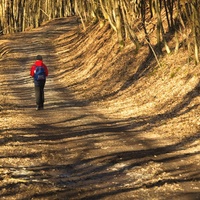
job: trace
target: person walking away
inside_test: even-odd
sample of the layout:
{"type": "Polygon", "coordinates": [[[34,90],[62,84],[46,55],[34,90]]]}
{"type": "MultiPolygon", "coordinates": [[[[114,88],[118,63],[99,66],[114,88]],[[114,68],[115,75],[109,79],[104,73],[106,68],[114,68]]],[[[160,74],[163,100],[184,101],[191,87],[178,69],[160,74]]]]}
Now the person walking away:
{"type": "Polygon", "coordinates": [[[35,90],[36,106],[36,110],[40,110],[44,108],[44,89],[46,81],[46,77],[48,76],[48,70],[47,66],[43,63],[43,59],[41,55],[37,55],[36,57],[36,61],[35,62],[31,67],[30,71],[30,75],[33,77],[34,81],[35,90]]]}

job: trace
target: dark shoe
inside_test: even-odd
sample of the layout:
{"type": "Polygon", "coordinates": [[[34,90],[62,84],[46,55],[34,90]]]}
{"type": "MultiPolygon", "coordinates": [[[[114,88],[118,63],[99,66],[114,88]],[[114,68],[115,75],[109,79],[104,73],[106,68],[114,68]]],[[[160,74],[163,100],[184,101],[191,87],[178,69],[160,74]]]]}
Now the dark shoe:
{"type": "Polygon", "coordinates": [[[36,110],[40,110],[40,106],[38,106],[37,105],[36,110]]]}

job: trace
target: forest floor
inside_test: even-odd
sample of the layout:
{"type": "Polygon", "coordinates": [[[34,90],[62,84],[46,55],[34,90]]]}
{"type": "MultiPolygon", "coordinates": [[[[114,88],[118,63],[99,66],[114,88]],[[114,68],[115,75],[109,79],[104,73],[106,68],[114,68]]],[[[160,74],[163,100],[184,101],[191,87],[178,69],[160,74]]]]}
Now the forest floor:
{"type": "Polygon", "coordinates": [[[83,31],[75,18],[68,18],[51,21],[39,28],[22,33],[4,36],[0,37],[0,133],[0,199],[17,200],[39,199],[60,200],[92,200],[97,199],[108,200],[112,199],[121,200],[135,199],[140,200],[163,200],[167,199],[182,200],[189,200],[200,199],[200,100],[200,80],[199,67],[186,63],[186,55],[184,51],[175,56],[171,54],[161,58],[161,64],[157,65],[154,58],[148,55],[148,47],[142,47],[139,53],[135,53],[133,44],[128,45],[120,51],[113,34],[106,25],[101,28],[97,24],[83,31]],[[45,92],[45,110],[35,111],[35,102],[33,81],[29,76],[29,69],[34,62],[37,54],[42,54],[45,63],[49,68],[49,76],[46,83],[45,92]]]}

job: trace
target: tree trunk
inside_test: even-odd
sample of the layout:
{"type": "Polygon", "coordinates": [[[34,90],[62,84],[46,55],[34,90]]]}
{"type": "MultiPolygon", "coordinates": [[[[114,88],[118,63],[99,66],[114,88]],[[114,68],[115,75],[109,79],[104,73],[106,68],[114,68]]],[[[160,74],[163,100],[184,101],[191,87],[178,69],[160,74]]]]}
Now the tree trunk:
{"type": "Polygon", "coordinates": [[[121,13],[119,2],[118,0],[114,0],[114,10],[115,18],[117,33],[118,37],[118,41],[121,47],[125,46],[124,45],[124,25],[121,13]]]}

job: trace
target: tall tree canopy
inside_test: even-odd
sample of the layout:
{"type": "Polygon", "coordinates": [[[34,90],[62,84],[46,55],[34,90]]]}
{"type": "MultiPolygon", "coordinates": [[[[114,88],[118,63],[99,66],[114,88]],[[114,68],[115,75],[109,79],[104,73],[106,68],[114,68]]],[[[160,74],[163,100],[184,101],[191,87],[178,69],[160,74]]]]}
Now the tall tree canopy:
{"type": "Polygon", "coordinates": [[[127,39],[129,39],[134,42],[137,51],[141,45],[137,35],[138,31],[143,31],[145,35],[149,45],[151,45],[149,34],[151,33],[151,29],[147,28],[149,24],[153,22],[155,26],[153,26],[156,32],[156,47],[161,53],[163,45],[168,53],[170,53],[172,48],[177,52],[180,45],[180,42],[188,47],[189,52],[194,55],[197,63],[199,62],[199,42],[200,33],[199,29],[200,23],[200,0],[0,0],[0,34],[5,34],[23,31],[27,28],[34,28],[40,26],[42,22],[57,18],[75,15],[80,17],[84,29],[87,23],[94,23],[99,22],[103,23],[108,22],[113,30],[117,33],[119,43],[122,47],[127,39]],[[168,36],[170,31],[176,40],[173,48],[168,46],[169,39],[168,36]],[[185,38],[180,41],[180,37],[185,38]]]}

